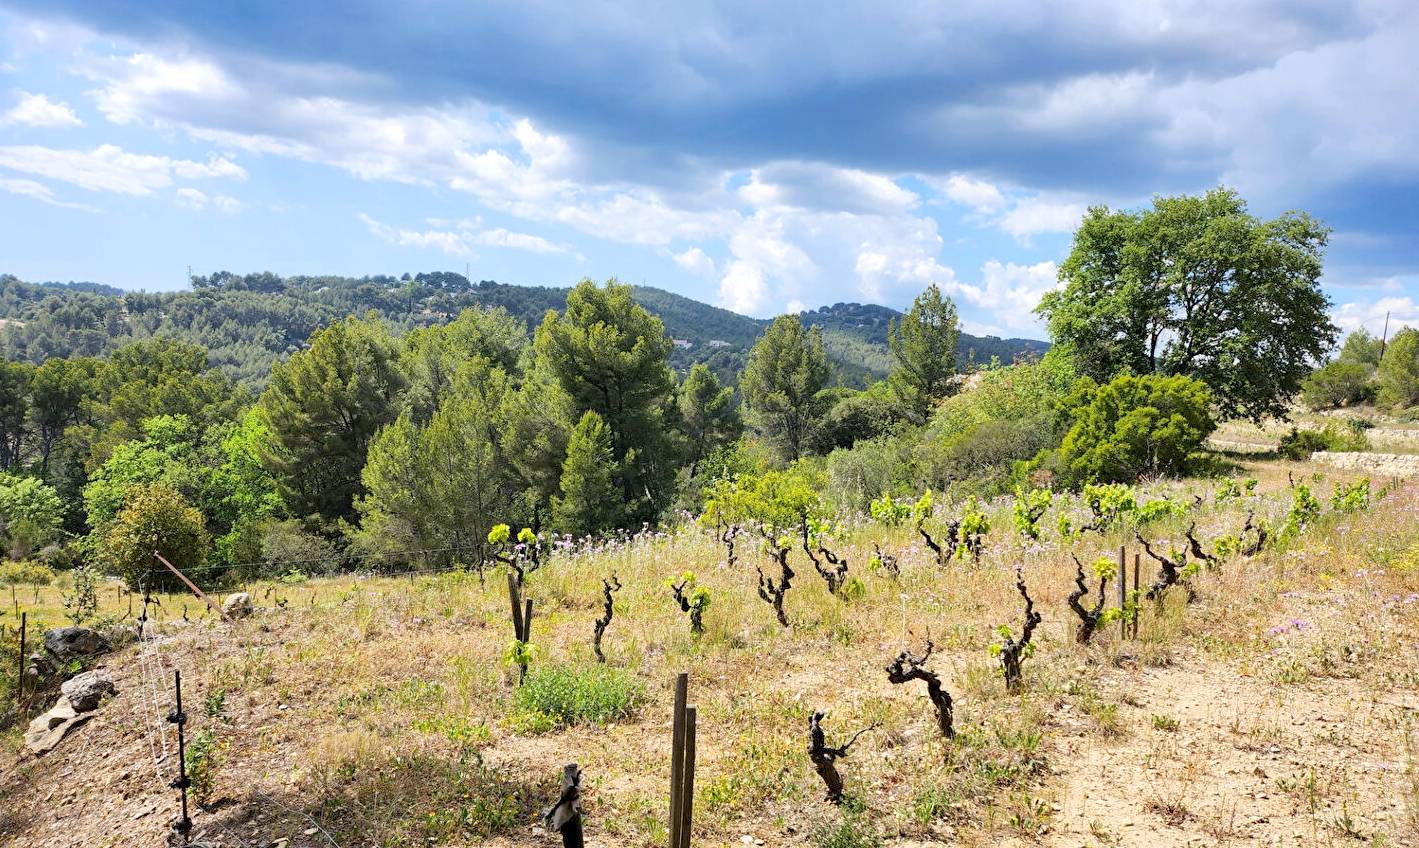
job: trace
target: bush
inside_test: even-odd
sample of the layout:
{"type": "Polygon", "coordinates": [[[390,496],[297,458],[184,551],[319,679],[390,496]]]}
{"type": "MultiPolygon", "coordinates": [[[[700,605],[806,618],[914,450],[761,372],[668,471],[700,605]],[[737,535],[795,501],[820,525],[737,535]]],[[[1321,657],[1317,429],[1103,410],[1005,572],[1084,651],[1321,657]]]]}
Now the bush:
{"type": "Polygon", "coordinates": [[[1094,481],[1131,482],[1144,475],[1178,474],[1184,471],[1190,454],[1197,450],[1216,425],[1210,413],[1211,395],[1204,383],[1186,376],[1124,375],[1101,387],[1086,377],[1079,380],[1058,409],[1072,423],[1058,451],[1058,470],[1068,483],[1077,485],[1094,481]]]}
{"type": "Polygon", "coordinates": [[[55,572],[41,564],[31,561],[7,561],[0,564],[0,585],[9,586],[24,584],[46,586],[51,584],[56,577],[55,572]]]}
{"type": "Polygon", "coordinates": [[[1294,426],[1279,442],[1277,450],[1279,455],[1287,459],[1299,461],[1307,460],[1312,453],[1320,451],[1345,452],[1366,451],[1369,447],[1369,441],[1362,427],[1354,426],[1342,430],[1333,423],[1329,423],[1321,430],[1300,430],[1294,426]]]}
{"type": "Polygon", "coordinates": [[[152,575],[154,588],[163,591],[185,591],[183,584],[154,558],[155,550],[180,570],[196,569],[205,562],[210,542],[201,513],[189,505],[176,490],[165,484],[156,483],[131,487],[126,498],[126,504],[101,541],[102,554],[115,573],[122,577],[130,588],[136,591],[141,588],[146,577],[152,575]]]}
{"type": "Polygon", "coordinates": [[[629,671],[604,665],[578,666],[540,666],[531,670],[514,695],[515,721],[535,731],[549,730],[564,726],[583,724],[604,724],[630,716],[644,698],[642,683],[629,671]]]}
{"type": "Polygon", "coordinates": [[[896,485],[913,477],[908,446],[901,439],[886,437],[859,442],[853,448],[834,450],[825,460],[828,482],[823,494],[829,506],[839,513],[861,512],[868,509],[871,501],[883,493],[893,490],[896,485]]]}
{"type": "Polygon", "coordinates": [[[1303,403],[1312,410],[1332,409],[1364,402],[1373,399],[1375,391],[1372,368],[1363,364],[1336,360],[1315,371],[1303,382],[1301,397],[1303,403]]]}

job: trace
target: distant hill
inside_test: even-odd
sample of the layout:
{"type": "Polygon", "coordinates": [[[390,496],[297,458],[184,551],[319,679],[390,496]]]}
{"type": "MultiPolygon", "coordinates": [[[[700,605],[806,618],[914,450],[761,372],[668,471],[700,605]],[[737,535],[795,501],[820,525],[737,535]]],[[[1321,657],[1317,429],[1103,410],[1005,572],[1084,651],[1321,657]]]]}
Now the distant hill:
{"type": "MultiPolygon", "coordinates": [[[[40,362],[53,356],[100,355],[134,339],[166,334],[201,344],[210,349],[213,362],[252,387],[263,385],[274,361],[302,347],[313,330],[347,315],[373,311],[404,328],[447,321],[469,306],[502,307],[534,328],[548,309],[563,309],[569,288],[502,284],[494,281],[471,282],[458,273],[438,272],[399,277],[278,276],[268,273],[242,275],[222,272],[193,279],[193,290],[161,293],[128,292],[98,283],[26,283],[11,275],[0,275],[0,351],[8,358],[40,362]]],[[[635,299],[660,317],[675,344],[671,364],[682,372],[694,363],[705,362],[725,380],[733,380],[744,364],[748,350],[770,322],[741,315],[657,288],[636,286],[635,299]]],[[[902,313],[884,306],[840,303],[801,313],[805,322],[822,328],[836,383],[855,386],[885,375],[890,364],[886,344],[888,322],[902,313]]],[[[986,364],[994,356],[1006,362],[1049,349],[1044,341],[961,335],[960,362],[986,364]]]]}

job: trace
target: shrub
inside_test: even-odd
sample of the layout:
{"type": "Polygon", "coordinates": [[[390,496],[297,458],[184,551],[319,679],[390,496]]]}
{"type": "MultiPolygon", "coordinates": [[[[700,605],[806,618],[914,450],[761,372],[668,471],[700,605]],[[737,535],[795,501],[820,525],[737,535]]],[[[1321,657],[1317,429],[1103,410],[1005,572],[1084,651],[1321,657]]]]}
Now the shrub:
{"type": "Polygon", "coordinates": [[[1284,458],[1299,461],[1307,460],[1312,453],[1320,451],[1352,452],[1368,450],[1369,441],[1362,427],[1351,427],[1344,430],[1329,422],[1322,430],[1300,430],[1294,427],[1281,438],[1277,448],[1278,454],[1284,458]]]}
{"type": "Polygon", "coordinates": [[[194,569],[205,561],[209,546],[209,538],[200,512],[188,504],[177,491],[164,483],[133,486],[128,493],[125,506],[102,540],[102,553],[114,571],[134,590],[140,589],[146,576],[153,575],[155,589],[180,591],[184,588],[178,578],[158,563],[153,556],[156,550],[178,569],[194,569]]]}
{"type": "Polygon", "coordinates": [[[1146,474],[1175,474],[1183,471],[1189,456],[1216,427],[1210,411],[1211,394],[1202,382],[1182,375],[1134,377],[1126,374],[1101,387],[1086,378],[1079,380],[1060,408],[1073,422],[1059,449],[1059,467],[1066,479],[1076,485],[1093,481],[1130,482],[1146,474]]]}
{"type": "Polygon", "coordinates": [[[1361,363],[1334,361],[1315,371],[1302,383],[1301,401],[1312,410],[1332,409],[1351,405],[1372,399],[1374,395],[1373,369],[1361,363]]]}
{"type": "Polygon", "coordinates": [[[43,586],[50,585],[56,577],[54,571],[38,563],[31,561],[7,561],[0,564],[0,585],[30,584],[43,586]]]}
{"type": "Polygon", "coordinates": [[[630,671],[602,665],[581,666],[549,665],[533,669],[516,691],[514,701],[515,712],[524,717],[543,717],[548,721],[540,729],[549,730],[564,726],[584,724],[604,724],[630,716],[644,698],[642,683],[630,671]]]}

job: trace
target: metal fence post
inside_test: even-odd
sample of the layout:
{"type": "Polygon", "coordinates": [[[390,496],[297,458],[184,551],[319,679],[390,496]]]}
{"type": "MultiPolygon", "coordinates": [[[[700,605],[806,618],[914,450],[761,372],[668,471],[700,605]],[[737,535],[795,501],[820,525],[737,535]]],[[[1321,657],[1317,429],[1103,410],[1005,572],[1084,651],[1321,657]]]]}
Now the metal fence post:
{"type": "Polygon", "coordinates": [[[185,731],[186,717],[182,708],[181,679],[180,670],[174,670],[176,710],[169,715],[167,720],[176,725],[178,741],[178,778],[171,782],[170,787],[180,790],[181,800],[181,816],[173,825],[173,830],[181,836],[184,845],[189,844],[192,823],[188,813],[188,789],[191,784],[185,769],[185,731]]]}

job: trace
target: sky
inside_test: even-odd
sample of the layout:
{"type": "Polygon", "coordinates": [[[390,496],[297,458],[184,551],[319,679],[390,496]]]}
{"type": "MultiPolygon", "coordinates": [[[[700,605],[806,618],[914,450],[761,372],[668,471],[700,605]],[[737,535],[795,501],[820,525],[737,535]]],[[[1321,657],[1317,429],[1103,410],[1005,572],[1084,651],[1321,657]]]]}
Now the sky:
{"type": "Polygon", "coordinates": [[[1042,337],[1033,306],[1053,286],[1080,217],[1092,204],[1135,209],[1156,196],[1233,186],[1263,218],[1303,209],[1333,228],[1323,283],[1342,328],[1419,325],[1419,87],[1412,53],[1419,40],[1419,4],[1408,0],[995,0],[991,2],[442,2],[157,2],[153,0],[0,0],[0,270],[28,280],[85,280],[150,291],[183,288],[191,270],[359,275],[449,270],[515,284],[568,285],[586,277],[654,285],[756,317],[851,300],[903,308],[930,282],[954,297],[969,332],[1042,337]]]}

